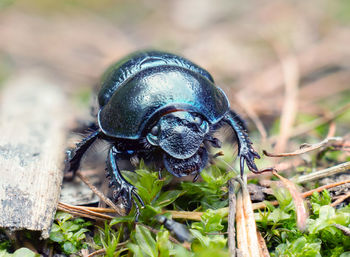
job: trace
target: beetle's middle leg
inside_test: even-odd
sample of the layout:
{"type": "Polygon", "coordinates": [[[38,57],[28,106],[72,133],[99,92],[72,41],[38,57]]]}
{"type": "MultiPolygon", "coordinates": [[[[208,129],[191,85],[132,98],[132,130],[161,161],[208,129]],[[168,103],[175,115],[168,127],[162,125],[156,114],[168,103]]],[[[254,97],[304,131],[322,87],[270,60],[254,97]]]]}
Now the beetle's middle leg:
{"type": "Polygon", "coordinates": [[[135,205],[136,211],[136,220],[139,215],[139,211],[138,206],[136,202],[133,197],[134,195],[138,201],[144,206],[144,204],[140,196],[137,194],[136,189],[133,185],[126,181],[126,180],[122,175],[118,167],[117,163],[117,159],[118,151],[114,145],[109,151],[107,162],[107,171],[110,178],[110,186],[114,186],[113,193],[113,197],[116,201],[120,196],[122,200],[127,212],[131,211],[132,203],[136,204],[135,205]]]}
{"type": "Polygon", "coordinates": [[[80,164],[80,162],[84,154],[100,135],[101,131],[97,130],[92,133],[86,137],[79,143],[77,144],[75,149],[67,150],[66,154],[67,154],[65,162],[66,166],[65,168],[65,172],[73,172],[73,174],[72,178],[74,177],[76,172],[79,168],[80,164]]]}

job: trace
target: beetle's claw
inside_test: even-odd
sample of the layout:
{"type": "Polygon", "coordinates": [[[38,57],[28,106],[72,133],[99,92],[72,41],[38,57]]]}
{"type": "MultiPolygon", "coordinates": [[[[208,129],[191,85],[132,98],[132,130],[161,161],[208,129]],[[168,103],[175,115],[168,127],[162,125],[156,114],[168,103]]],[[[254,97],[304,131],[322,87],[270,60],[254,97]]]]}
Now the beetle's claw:
{"type": "Polygon", "coordinates": [[[136,216],[135,220],[137,221],[140,214],[140,212],[139,207],[134,198],[135,198],[139,201],[143,208],[144,204],[144,203],[141,198],[136,191],[135,187],[130,184],[126,182],[122,182],[122,183],[115,187],[117,188],[113,190],[113,198],[116,203],[120,197],[122,203],[125,208],[126,212],[129,213],[134,203],[136,210],[136,216]]]}
{"type": "Polygon", "coordinates": [[[244,162],[246,162],[246,164],[250,171],[251,171],[256,174],[267,172],[275,171],[276,173],[276,169],[272,168],[268,168],[261,170],[258,169],[254,161],[254,158],[260,159],[260,157],[258,153],[252,148],[249,149],[249,150],[240,154],[240,166],[241,176],[243,176],[244,172],[244,162]]]}
{"type": "Polygon", "coordinates": [[[246,164],[248,168],[248,169],[254,173],[259,173],[259,171],[255,163],[254,159],[260,159],[260,155],[252,148],[250,147],[249,149],[245,149],[245,151],[241,151],[240,156],[240,165],[241,177],[244,173],[244,160],[246,164]]]}

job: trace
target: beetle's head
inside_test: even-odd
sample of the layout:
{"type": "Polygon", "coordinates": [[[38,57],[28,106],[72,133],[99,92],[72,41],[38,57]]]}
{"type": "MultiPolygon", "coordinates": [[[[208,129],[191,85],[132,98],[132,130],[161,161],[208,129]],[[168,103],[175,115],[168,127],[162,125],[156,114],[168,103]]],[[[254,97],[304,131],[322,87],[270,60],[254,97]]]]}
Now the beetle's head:
{"type": "Polygon", "coordinates": [[[208,155],[207,151],[203,145],[203,141],[205,137],[209,132],[209,123],[205,119],[194,113],[185,111],[175,111],[162,116],[156,125],[149,132],[146,137],[148,142],[153,145],[161,148],[164,152],[163,158],[165,167],[169,172],[178,177],[185,176],[192,174],[198,174],[205,166],[208,160],[208,155]]]}

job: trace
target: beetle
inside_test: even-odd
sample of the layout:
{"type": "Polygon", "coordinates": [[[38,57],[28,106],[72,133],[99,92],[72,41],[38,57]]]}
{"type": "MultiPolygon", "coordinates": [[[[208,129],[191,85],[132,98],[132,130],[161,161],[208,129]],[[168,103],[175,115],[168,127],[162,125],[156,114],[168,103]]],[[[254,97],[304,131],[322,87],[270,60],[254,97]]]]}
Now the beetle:
{"type": "Polygon", "coordinates": [[[153,50],[136,52],[126,57],[109,67],[102,77],[100,90],[98,94],[99,110],[97,118],[97,129],[83,139],[74,149],[67,151],[66,170],[75,173],[79,167],[81,159],[89,147],[99,138],[110,142],[111,146],[108,153],[106,169],[113,191],[113,197],[115,201],[121,199],[128,213],[134,203],[138,213],[135,197],[143,205],[143,201],[136,191],[135,187],[124,178],[118,167],[118,160],[136,157],[151,160],[160,168],[164,168],[176,177],[195,175],[194,182],[198,177],[201,171],[208,164],[208,145],[219,148],[222,143],[212,135],[218,129],[225,124],[229,125],[235,133],[238,144],[238,155],[240,159],[240,171],[243,176],[244,162],[252,172],[259,172],[253,159],[261,157],[253,148],[246,129],[244,121],[234,111],[230,109],[229,102],[224,92],[216,86],[212,76],[204,69],[184,58],[174,54],[153,50]]]}

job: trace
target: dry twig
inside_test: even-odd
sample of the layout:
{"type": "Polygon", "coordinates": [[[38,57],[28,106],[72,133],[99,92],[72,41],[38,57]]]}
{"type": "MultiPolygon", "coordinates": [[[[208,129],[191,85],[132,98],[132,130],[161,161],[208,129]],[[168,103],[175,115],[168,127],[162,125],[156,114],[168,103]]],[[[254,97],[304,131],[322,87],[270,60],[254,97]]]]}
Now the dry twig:
{"type": "Polygon", "coordinates": [[[350,198],[350,192],[346,193],[345,195],[343,195],[340,197],[330,205],[333,207],[334,207],[338,205],[344,201],[348,198],[350,198]]]}
{"type": "Polygon", "coordinates": [[[344,140],[343,138],[339,137],[333,137],[331,138],[327,138],[320,142],[315,144],[309,145],[311,144],[305,144],[301,145],[299,149],[293,152],[285,153],[270,153],[263,149],[263,153],[267,156],[272,157],[287,157],[300,155],[308,152],[316,150],[322,147],[322,148],[332,146],[338,146],[343,144],[344,140]]]}
{"type": "Polygon", "coordinates": [[[118,215],[121,216],[125,215],[125,211],[120,208],[119,208],[108,198],[100,191],[93,185],[90,182],[82,173],[78,171],[77,174],[77,175],[85,184],[89,186],[89,187],[102,201],[115,210],[118,215]]]}
{"type": "Polygon", "coordinates": [[[281,115],[281,121],[280,132],[278,138],[277,143],[275,147],[276,151],[284,151],[288,140],[291,134],[292,129],[296,116],[297,112],[298,100],[298,93],[299,75],[298,64],[296,58],[291,55],[286,58],[282,60],[282,66],[284,79],[285,89],[285,98],[283,107],[281,115]]]}
{"type": "Polygon", "coordinates": [[[350,237],[350,230],[349,228],[339,224],[333,224],[333,226],[339,229],[346,235],[350,237]]]}
{"type": "Polygon", "coordinates": [[[331,176],[336,174],[345,172],[350,170],[350,161],[348,162],[342,163],[338,165],[328,168],[314,172],[305,175],[299,176],[296,180],[297,183],[304,183],[315,180],[325,177],[331,176]]]}
{"type": "Polygon", "coordinates": [[[236,205],[236,198],[234,190],[234,180],[230,179],[228,185],[229,183],[229,205],[228,224],[228,243],[230,256],[235,257],[236,255],[236,247],[235,234],[236,236],[235,227],[236,205]]]}

